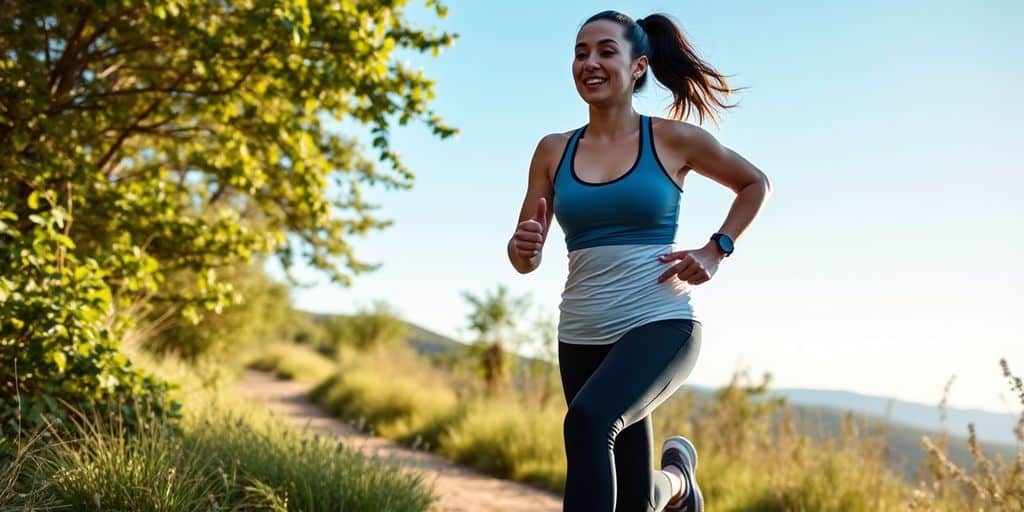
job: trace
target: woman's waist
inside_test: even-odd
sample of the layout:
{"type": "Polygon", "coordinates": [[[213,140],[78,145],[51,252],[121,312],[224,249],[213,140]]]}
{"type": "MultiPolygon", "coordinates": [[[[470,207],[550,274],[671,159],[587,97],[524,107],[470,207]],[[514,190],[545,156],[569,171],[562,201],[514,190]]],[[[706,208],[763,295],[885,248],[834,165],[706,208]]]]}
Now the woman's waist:
{"type": "Polygon", "coordinates": [[[568,272],[564,291],[603,290],[607,291],[632,289],[637,287],[658,286],[657,277],[676,262],[662,262],[657,256],[677,249],[674,244],[644,244],[635,245],[601,246],[574,251],[569,254],[568,272]]]}
{"type": "Polygon", "coordinates": [[[631,304],[654,304],[678,300],[688,301],[692,291],[692,285],[675,277],[660,283],[656,280],[668,266],[655,265],[651,268],[641,269],[631,272],[629,276],[620,278],[610,275],[587,277],[579,276],[575,279],[568,279],[561,295],[561,307],[574,309],[583,308],[605,308],[612,309],[631,304]]]}
{"type": "Polygon", "coordinates": [[[559,307],[561,324],[593,328],[646,318],[657,317],[661,318],[678,316],[685,317],[696,317],[694,300],[686,283],[676,286],[663,283],[662,287],[640,292],[612,294],[599,293],[595,294],[564,294],[559,307]]]}

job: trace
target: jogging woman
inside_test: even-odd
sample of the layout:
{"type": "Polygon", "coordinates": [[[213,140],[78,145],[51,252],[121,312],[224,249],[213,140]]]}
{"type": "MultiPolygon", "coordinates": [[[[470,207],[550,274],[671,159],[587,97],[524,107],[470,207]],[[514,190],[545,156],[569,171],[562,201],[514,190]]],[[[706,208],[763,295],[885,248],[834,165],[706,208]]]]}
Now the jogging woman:
{"type": "Polygon", "coordinates": [[[563,424],[567,469],[563,510],[568,512],[703,511],[703,498],[696,480],[697,456],[693,443],[679,435],[662,443],[660,471],[653,468],[651,412],[677,390],[695,365],[701,342],[701,316],[691,297],[691,287],[707,282],[753,220],[771,191],[767,175],[698,126],[682,122],[691,113],[714,118],[718,109],[731,107],[718,98],[734,92],[721,74],[699,58],[674,21],[660,13],[636,20],[612,10],[588,18],[576,36],[572,71],[577,91],[589,107],[589,123],[575,130],[547,135],[540,140],[530,165],[528,186],[515,232],[507,247],[512,265],[523,275],[537,269],[553,214],[565,233],[569,272],[562,296],[558,329],[559,365],[568,411],[563,424]],[[684,178],[692,169],[737,193],[722,226],[701,249],[678,250],[674,243],[684,178]],[[632,109],[632,94],[646,83],[650,72],[674,94],[669,119],[643,116],[632,109]]]}

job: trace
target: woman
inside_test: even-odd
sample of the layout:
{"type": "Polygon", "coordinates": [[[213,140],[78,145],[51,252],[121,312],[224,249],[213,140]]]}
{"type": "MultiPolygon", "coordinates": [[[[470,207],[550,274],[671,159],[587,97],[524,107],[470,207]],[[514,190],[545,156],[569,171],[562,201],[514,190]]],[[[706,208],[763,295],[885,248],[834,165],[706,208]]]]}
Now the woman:
{"type": "Polygon", "coordinates": [[[538,268],[552,215],[556,216],[566,236],[570,270],[562,297],[558,330],[560,372],[568,408],[564,423],[567,464],[564,511],[703,511],[703,499],[695,477],[697,458],[693,443],[679,435],[663,442],[660,471],[653,471],[651,412],[678,389],[693,367],[701,344],[701,318],[691,299],[691,287],[709,281],[771,192],[767,176],[736,153],[722,146],[705,130],[682,121],[694,110],[701,120],[728,106],[718,96],[733,92],[722,75],[700,59],[672,20],[661,14],[635,20],[612,10],[588,18],[577,34],[572,71],[578,93],[589,106],[589,123],[577,130],[547,135],[539,142],[530,165],[528,186],[516,230],[507,247],[512,265],[523,275],[538,268]],[[677,250],[673,243],[684,178],[691,169],[733,190],[737,195],[720,229],[699,249],[677,250]],[[632,109],[632,94],[646,83],[649,69],[674,95],[670,119],[644,117],[632,109]]]}

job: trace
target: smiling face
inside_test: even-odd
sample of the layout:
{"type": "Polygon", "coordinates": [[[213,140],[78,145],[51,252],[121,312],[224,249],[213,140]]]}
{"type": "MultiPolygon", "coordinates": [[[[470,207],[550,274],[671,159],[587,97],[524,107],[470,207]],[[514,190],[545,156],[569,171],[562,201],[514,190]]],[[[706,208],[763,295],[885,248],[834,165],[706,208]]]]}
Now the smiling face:
{"type": "Polygon", "coordinates": [[[611,20],[596,20],[583,26],[577,36],[572,70],[577,90],[582,98],[591,105],[602,105],[629,101],[634,88],[635,77],[640,76],[647,65],[647,59],[644,55],[636,59],[631,58],[632,46],[624,36],[623,26],[611,20]]]}

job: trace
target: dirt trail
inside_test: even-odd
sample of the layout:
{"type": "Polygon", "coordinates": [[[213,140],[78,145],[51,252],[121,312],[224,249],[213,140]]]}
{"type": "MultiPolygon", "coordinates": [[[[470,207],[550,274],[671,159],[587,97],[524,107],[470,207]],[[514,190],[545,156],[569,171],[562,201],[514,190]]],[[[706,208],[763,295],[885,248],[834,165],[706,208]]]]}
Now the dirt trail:
{"type": "Polygon", "coordinates": [[[364,455],[392,463],[406,470],[422,473],[428,486],[432,484],[439,499],[433,510],[444,512],[468,512],[491,511],[516,512],[561,512],[561,498],[553,493],[507,480],[497,479],[431,454],[406,448],[384,438],[369,436],[326,414],[306,397],[312,385],[306,383],[278,379],[273,374],[247,369],[242,379],[237,388],[247,398],[265,403],[274,414],[298,426],[308,425],[313,431],[340,436],[346,441],[346,445],[360,450],[364,455]]]}

